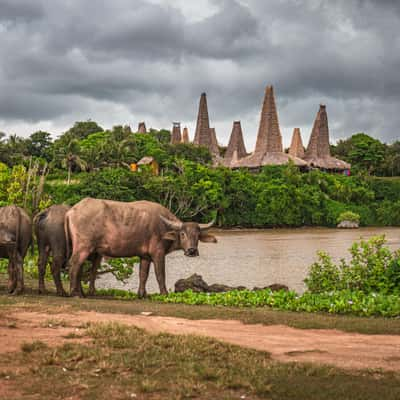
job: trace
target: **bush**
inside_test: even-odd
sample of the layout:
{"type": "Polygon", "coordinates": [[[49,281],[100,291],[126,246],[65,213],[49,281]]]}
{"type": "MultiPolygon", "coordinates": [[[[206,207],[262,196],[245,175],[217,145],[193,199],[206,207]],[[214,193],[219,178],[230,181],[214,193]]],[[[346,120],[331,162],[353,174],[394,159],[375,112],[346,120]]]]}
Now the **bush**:
{"type": "Polygon", "coordinates": [[[368,241],[362,241],[354,243],[350,249],[351,259],[347,261],[343,259],[338,264],[334,264],[331,258],[328,254],[321,252],[318,255],[319,259],[311,267],[308,275],[305,280],[308,290],[312,293],[321,293],[330,291],[345,290],[360,291],[366,293],[378,292],[384,294],[400,294],[400,251],[391,252],[389,248],[385,246],[385,238],[382,236],[372,238],[368,241]]]}
{"type": "Polygon", "coordinates": [[[348,211],[341,213],[338,218],[337,222],[340,223],[344,221],[348,221],[353,222],[359,224],[360,222],[360,215],[351,211],[348,211]]]}

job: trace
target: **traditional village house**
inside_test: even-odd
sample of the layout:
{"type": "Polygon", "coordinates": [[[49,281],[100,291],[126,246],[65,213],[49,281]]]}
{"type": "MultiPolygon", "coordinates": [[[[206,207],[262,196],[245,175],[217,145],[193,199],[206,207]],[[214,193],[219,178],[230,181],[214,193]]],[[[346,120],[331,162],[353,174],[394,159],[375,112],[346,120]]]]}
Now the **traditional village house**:
{"type": "Polygon", "coordinates": [[[182,135],[182,143],[189,143],[189,132],[187,127],[184,127],[182,135]]]}
{"type": "Polygon", "coordinates": [[[145,122],[139,122],[138,127],[138,128],[137,132],[142,134],[147,133],[146,125],[145,122]]]}
{"type": "Polygon", "coordinates": [[[211,154],[219,156],[219,148],[216,133],[215,128],[210,128],[211,144],[210,148],[211,154]]]}
{"type": "Polygon", "coordinates": [[[265,165],[281,165],[286,164],[291,161],[298,166],[306,166],[305,162],[299,158],[290,155],[283,152],[282,138],[280,130],[276,106],[274,96],[273,86],[268,86],[266,89],[261,115],[255,150],[250,156],[245,157],[230,165],[231,168],[236,168],[243,167],[253,169],[258,169],[265,165]]]}
{"type": "Polygon", "coordinates": [[[231,162],[236,163],[240,159],[248,155],[245,147],[241,125],[241,121],[234,121],[232,130],[229,142],[224,157],[223,164],[226,166],[230,166],[231,162]]]}
{"type": "Polygon", "coordinates": [[[350,170],[351,165],[344,161],[332,157],[330,151],[329,134],[328,119],[325,105],[320,105],[320,107],[315,120],[307,149],[304,158],[310,167],[319,168],[324,170],[341,171],[350,170]]]}
{"type": "Polygon", "coordinates": [[[300,131],[300,128],[294,128],[291,144],[289,150],[289,155],[302,159],[304,158],[305,153],[303,144],[300,131]]]}
{"type": "Polygon", "coordinates": [[[171,134],[171,144],[177,144],[182,142],[181,128],[179,122],[173,122],[173,126],[171,134]]]}
{"type": "Polygon", "coordinates": [[[219,155],[217,139],[216,140],[215,129],[213,132],[210,127],[208,109],[207,102],[206,93],[202,93],[200,99],[198,115],[196,127],[195,135],[193,143],[196,145],[207,147],[210,151],[213,156],[217,156],[219,155]]]}
{"type": "Polygon", "coordinates": [[[147,168],[151,171],[153,175],[159,175],[159,165],[155,159],[151,156],[146,156],[137,162],[137,171],[139,171],[139,172],[145,168],[147,168]]]}

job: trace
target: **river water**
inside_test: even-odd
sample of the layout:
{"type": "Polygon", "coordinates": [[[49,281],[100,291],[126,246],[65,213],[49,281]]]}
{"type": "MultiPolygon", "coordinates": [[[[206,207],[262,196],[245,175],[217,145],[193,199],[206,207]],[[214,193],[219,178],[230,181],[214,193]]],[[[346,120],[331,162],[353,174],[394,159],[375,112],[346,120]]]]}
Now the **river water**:
{"type": "MultiPolygon", "coordinates": [[[[216,230],[212,232],[218,239],[218,244],[199,243],[200,256],[195,258],[185,257],[181,251],[172,253],[166,257],[166,265],[167,287],[173,290],[174,284],[178,279],[185,278],[194,273],[200,274],[208,284],[219,283],[235,286],[245,286],[249,288],[266,286],[275,283],[285,284],[300,293],[305,289],[303,281],[311,264],[316,260],[316,254],[318,250],[327,251],[336,260],[348,256],[348,249],[353,242],[361,238],[366,239],[376,235],[385,235],[390,248],[395,249],[400,248],[400,228],[363,228],[352,230],[345,230],[322,228],[301,228],[297,229],[247,230],[216,230]]],[[[118,288],[137,291],[138,285],[138,268],[130,279],[125,283],[118,282],[112,275],[104,275],[97,280],[96,285],[100,288],[118,288]]],[[[147,286],[147,293],[158,292],[158,287],[152,265],[147,286]]]]}

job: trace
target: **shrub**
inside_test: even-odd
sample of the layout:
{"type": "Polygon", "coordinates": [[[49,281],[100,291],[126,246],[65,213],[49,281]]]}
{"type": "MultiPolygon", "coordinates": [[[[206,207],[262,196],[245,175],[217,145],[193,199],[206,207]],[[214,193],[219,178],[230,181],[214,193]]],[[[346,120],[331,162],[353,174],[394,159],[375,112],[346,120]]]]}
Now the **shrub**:
{"type": "Polygon", "coordinates": [[[344,221],[348,221],[356,223],[360,223],[360,215],[351,211],[347,211],[342,213],[341,213],[338,218],[337,222],[340,223],[344,221]]]}
{"type": "Polygon", "coordinates": [[[319,293],[338,290],[345,290],[360,291],[366,293],[377,292],[387,294],[391,293],[400,294],[400,251],[391,252],[389,248],[385,246],[385,240],[383,236],[378,236],[366,241],[362,240],[353,244],[350,250],[351,257],[349,261],[342,259],[338,265],[334,264],[330,256],[325,253],[318,253],[318,261],[312,264],[308,275],[305,282],[309,291],[313,293],[319,293]]]}

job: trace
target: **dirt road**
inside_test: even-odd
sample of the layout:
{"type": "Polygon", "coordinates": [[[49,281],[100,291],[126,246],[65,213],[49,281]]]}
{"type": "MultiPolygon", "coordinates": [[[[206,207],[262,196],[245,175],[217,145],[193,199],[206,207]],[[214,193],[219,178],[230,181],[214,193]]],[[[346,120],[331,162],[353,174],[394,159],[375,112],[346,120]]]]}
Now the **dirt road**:
{"type": "Polygon", "coordinates": [[[232,344],[269,352],[274,359],[286,362],[308,362],[333,365],[348,369],[365,369],[400,370],[400,336],[392,335],[366,335],[354,333],[347,333],[335,330],[297,329],[281,325],[266,326],[262,325],[246,325],[238,321],[216,320],[190,320],[179,318],[138,315],[125,315],[90,312],[62,313],[51,315],[44,313],[24,311],[9,314],[6,319],[0,320],[0,353],[19,350],[22,343],[37,340],[41,340],[51,345],[62,343],[67,335],[72,333],[83,334],[87,323],[106,323],[113,322],[141,328],[153,333],[164,332],[181,335],[199,335],[211,337],[232,344]]]}

